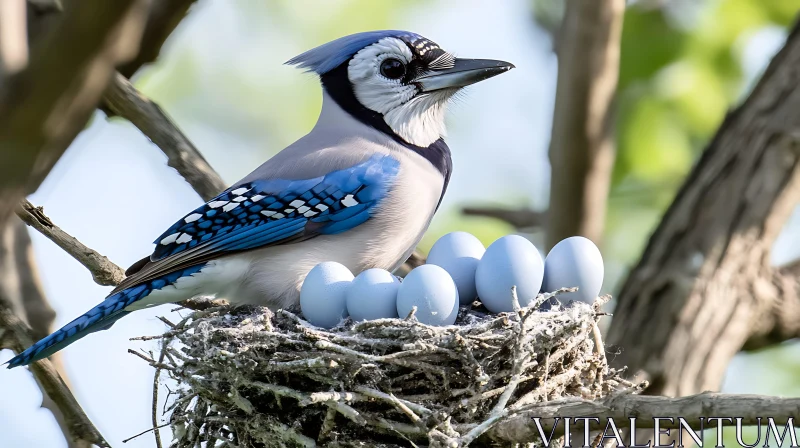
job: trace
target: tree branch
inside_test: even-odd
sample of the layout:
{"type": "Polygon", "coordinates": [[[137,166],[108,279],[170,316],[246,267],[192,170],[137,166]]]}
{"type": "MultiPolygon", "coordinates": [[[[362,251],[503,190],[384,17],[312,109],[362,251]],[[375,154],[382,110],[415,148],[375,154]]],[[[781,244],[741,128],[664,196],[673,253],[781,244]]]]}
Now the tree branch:
{"type": "MultiPolygon", "coordinates": [[[[703,393],[681,398],[673,398],[626,394],[613,396],[599,401],[578,400],[543,402],[529,405],[526,411],[498,423],[488,432],[488,438],[498,442],[514,443],[537,441],[541,438],[532,418],[539,417],[546,434],[550,434],[556,416],[562,419],[555,429],[554,436],[562,435],[564,431],[563,419],[596,417],[599,421],[588,421],[594,431],[604,431],[608,419],[613,419],[617,425],[629,428],[629,418],[636,417],[636,428],[653,428],[656,417],[674,419],[660,421],[660,427],[666,429],[679,429],[677,417],[681,417],[695,429],[700,429],[700,419],[712,417],[740,417],[742,426],[756,425],[767,416],[774,416],[776,424],[783,423],[790,417],[796,422],[800,416],[800,398],[780,398],[765,396],[703,393]]],[[[703,428],[716,427],[719,420],[704,421],[703,428]]]]}
{"type": "Polygon", "coordinates": [[[626,0],[567,0],[565,14],[558,41],[558,79],[551,141],[549,155],[552,168],[550,202],[547,226],[547,247],[551,247],[564,238],[575,235],[582,235],[599,242],[602,236],[611,172],[614,163],[615,149],[613,138],[613,104],[618,79],[621,32],[626,0]]]}
{"type": "Polygon", "coordinates": [[[113,263],[106,257],[86,246],[75,238],[65,232],[53,223],[44,213],[41,207],[37,207],[24,199],[16,211],[17,215],[28,225],[35,229],[52,241],[88,269],[96,283],[106,286],[118,285],[125,277],[124,270],[113,263]]]}
{"type": "MultiPolygon", "coordinates": [[[[42,207],[37,207],[24,199],[17,211],[23,221],[41,233],[60,247],[67,253],[82,264],[91,274],[95,283],[106,286],[115,286],[125,278],[124,270],[104,256],[86,246],[74,237],[66,233],[52,222],[43,212],[42,207]]],[[[195,310],[201,310],[213,306],[219,306],[223,304],[220,300],[189,299],[178,303],[182,307],[195,310]]],[[[4,308],[3,297],[0,289],[0,312],[4,308]]],[[[0,343],[2,340],[2,333],[0,333],[0,343]]],[[[0,322],[0,332],[3,328],[0,322]]],[[[34,339],[39,339],[38,335],[34,339]]]]}
{"type": "MultiPolygon", "coordinates": [[[[117,2],[92,1],[68,2],[65,9],[59,0],[31,0],[27,6],[27,28],[24,0],[3,1],[0,34],[0,78],[5,89],[0,92],[0,143],[7,149],[0,157],[0,227],[6,220],[17,199],[36,189],[67,146],[81,130],[94,108],[115,65],[136,54],[148,0],[125,0],[117,2]],[[38,51],[32,55],[30,66],[25,70],[28,58],[27,44],[38,51]]],[[[50,332],[54,314],[38,286],[26,229],[19,227],[27,243],[23,258],[11,260],[15,268],[8,266],[5,272],[15,277],[5,285],[15,284],[20,288],[18,300],[12,301],[8,291],[0,292],[0,346],[8,347],[18,352],[50,332]],[[36,331],[28,330],[20,316],[25,316],[36,331]]],[[[43,405],[51,409],[69,442],[69,447],[108,446],[90,422],[49,359],[32,364],[31,369],[45,396],[43,405]]],[[[98,284],[115,285],[125,277],[122,269],[59,229],[37,209],[24,200],[16,211],[24,221],[47,236],[88,268],[98,284]]],[[[143,53],[122,68],[129,74],[156,57],[164,41],[185,14],[194,0],[164,0],[152,3],[146,34],[141,40],[143,53]]],[[[22,238],[18,238],[13,242],[23,244],[22,238]]]]}
{"type": "Polygon", "coordinates": [[[497,207],[480,207],[472,206],[470,207],[465,207],[461,210],[464,215],[481,216],[498,219],[506,222],[519,229],[524,228],[540,227],[546,222],[547,216],[547,212],[536,211],[529,208],[516,209],[512,209],[497,207]]]}

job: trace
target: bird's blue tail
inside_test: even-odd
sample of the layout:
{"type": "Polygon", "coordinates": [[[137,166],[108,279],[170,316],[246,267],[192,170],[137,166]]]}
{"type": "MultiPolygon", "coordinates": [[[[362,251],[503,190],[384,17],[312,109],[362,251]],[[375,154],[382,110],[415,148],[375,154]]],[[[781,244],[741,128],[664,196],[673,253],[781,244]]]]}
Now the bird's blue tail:
{"type": "Polygon", "coordinates": [[[152,292],[175,282],[178,278],[198,272],[205,265],[200,265],[184,269],[123,290],[111,295],[98,305],[55,332],[37,342],[30,347],[7,362],[9,369],[14,367],[23,366],[47,357],[89,334],[98,331],[107,329],[120,319],[131,312],[124,309],[152,292]]]}

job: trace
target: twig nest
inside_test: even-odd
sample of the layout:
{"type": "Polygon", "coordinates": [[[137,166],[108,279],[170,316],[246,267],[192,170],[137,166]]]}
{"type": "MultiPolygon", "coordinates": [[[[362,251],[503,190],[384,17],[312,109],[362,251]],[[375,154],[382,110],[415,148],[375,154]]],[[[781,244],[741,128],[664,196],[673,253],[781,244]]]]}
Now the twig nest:
{"type": "MultiPolygon", "coordinates": [[[[455,326],[431,327],[411,317],[357,322],[348,319],[330,331],[315,327],[285,309],[274,314],[265,308],[233,311],[225,307],[194,313],[165,335],[169,342],[164,363],[157,365],[170,373],[181,386],[171,406],[174,447],[194,447],[204,441],[216,440],[216,446],[257,447],[290,446],[418,446],[463,447],[478,439],[491,441],[493,425],[537,402],[572,397],[598,400],[625,384],[613,370],[609,370],[593,330],[599,317],[591,305],[577,303],[572,306],[539,313],[533,306],[492,316],[473,309],[462,308],[455,326]]],[[[547,293],[534,301],[535,305],[553,296],[547,293]]]]}

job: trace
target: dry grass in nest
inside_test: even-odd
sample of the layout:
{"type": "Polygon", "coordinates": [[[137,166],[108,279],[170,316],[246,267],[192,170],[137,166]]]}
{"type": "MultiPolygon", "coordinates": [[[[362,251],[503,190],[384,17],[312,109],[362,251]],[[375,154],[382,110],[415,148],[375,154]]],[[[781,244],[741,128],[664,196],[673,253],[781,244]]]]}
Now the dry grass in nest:
{"type": "MultiPolygon", "coordinates": [[[[474,309],[462,309],[455,327],[432,327],[420,323],[412,316],[355,323],[349,320],[329,331],[314,327],[289,311],[271,312],[265,308],[238,310],[219,307],[193,313],[161,337],[167,343],[160,360],[149,360],[154,366],[168,372],[181,386],[170,408],[175,447],[213,446],[217,447],[330,446],[463,446],[491,441],[493,424],[539,402],[572,397],[595,400],[629,385],[607,366],[596,324],[602,313],[597,312],[601,299],[593,307],[582,303],[545,312],[536,311],[536,306],[502,314],[486,314],[474,309]]],[[[553,294],[539,295],[539,304],[553,294]]]]}

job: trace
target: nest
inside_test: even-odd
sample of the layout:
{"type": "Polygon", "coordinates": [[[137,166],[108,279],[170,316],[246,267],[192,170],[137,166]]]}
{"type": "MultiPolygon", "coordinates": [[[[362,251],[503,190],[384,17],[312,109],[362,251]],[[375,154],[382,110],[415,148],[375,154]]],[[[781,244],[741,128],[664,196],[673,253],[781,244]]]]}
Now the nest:
{"type": "MultiPolygon", "coordinates": [[[[546,312],[536,311],[536,306],[509,313],[487,314],[476,307],[462,309],[455,327],[432,327],[420,323],[411,315],[403,319],[386,319],[354,323],[349,320],[329,331],[314,327],[292,312],[284,310],[273,313],[266,308],[234,309],[219,307],[193,313],[161,337],[165,342],[160,360],[148,360],[157,368],[168,372],[181,385],[170,408],[175,447],[213,446],[246,447],[299,446],[463,446],[503,440],[491,432],[494,424],[538,402],[572,397],[593,400],[607,396],[629,384],[607,365],[596,327],[600,298],[594,307],[581,303],[565,308],[557,306],[546,312]]],[[[539,303],[552,298],[552,294],[539,295],[539,303]]]]}

